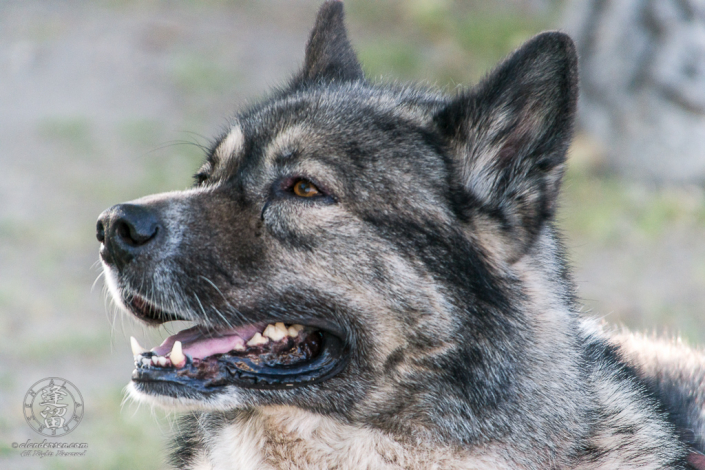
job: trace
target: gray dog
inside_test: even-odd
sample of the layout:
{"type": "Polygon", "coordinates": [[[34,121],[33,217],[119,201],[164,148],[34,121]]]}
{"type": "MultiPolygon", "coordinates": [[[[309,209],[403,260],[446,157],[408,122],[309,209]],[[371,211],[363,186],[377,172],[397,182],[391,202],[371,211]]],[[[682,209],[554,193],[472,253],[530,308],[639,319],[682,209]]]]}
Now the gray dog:
{"type": "Polygon", "coordinates": [[[579,315],[575,292],[554,225],[557,197],[572,131],[578,91],[576,56],[572,41],[560,32],[541,33],[511,55],[476,87],[451,97],[424,88],[369,84],[346,37],[341,1],[323,4],[307,45],[304,67],[287,85],[235,117],[229,130],[214,142],[191,190],[154,195],[110,208],[100,216],[97,229],[108,287],[120,305],[147,324],[187,319],[197,325],[168,338],[149,352],[132,339],[136,367],[128,390],[139,401],[188,412],[179,422],[171,459],[176,467],[188,469],[705,469],[705,354],[676,345],[627,334],[609,334],[579,315]]]}

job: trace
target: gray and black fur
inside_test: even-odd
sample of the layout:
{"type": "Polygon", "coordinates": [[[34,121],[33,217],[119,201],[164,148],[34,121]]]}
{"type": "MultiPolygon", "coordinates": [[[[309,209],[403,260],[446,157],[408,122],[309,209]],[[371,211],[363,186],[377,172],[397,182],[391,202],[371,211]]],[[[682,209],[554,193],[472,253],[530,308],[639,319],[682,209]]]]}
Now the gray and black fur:
{"type": "Polygon", "coordinates": [[[149,323],[182,318],[215,328],[264,321],[283,321],[322,325],[342,336],[351,349],[345,369],[325,381],[289,390],[260,390],[229,386],[209,395],[171,389],[132,389],[138,400],[192,410],[179,421],[171,461],[176,467],[190,469],[459,468],[490,469],[705,468],[698,452],[704,451],[705,355],[676,344],[653,342],[627,334],[613,335],[581,317],[563,248],[554,225],[557,198],[571,136],[578,93],[577,57],[570,37],[558,32],[541,33],[508,57],[477,86],[450,97],[428,89],[367,82],[344,30],[342,2],[326,1],[321,9],[307,46],[304,67],[289,84],[235,117],[231,127],[215,142],[192,190],[152,196],[110,209],[101,218],[104,263],[111,291],[122,303],[139,294],[161,311],[149,323]],[[118,246],[114,227],[117,216],[143,220],[147,211],[161,230],[147,246],[138,223],[129,235],[140,249],[118,246]],[[291,182],[302,177],[320,189],[320,196],[303,200],[292,193],[291,182]]]}

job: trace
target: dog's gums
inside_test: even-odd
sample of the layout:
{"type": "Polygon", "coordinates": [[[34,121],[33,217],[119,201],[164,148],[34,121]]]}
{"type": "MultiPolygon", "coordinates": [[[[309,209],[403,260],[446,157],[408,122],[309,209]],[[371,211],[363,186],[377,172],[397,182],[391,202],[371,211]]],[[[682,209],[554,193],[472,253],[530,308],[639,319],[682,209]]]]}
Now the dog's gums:
{"type": "Polygon", "coordinates": [[[266,325],[253,325],[225,330],[210,330],[199,326],[184,330],[168,338],[159,346],[147,351],[132,337],[131,342],[136,368],[133,374],[134,382],[167,382],[180,385],[203,392],[211,392],[222,386],[231,384],[251,388],[286,388],[314,383],[336,373],[342,366],[342,344],[338,338],[322,330],[297,324],[288,325],[279,322],[266,325]]]}

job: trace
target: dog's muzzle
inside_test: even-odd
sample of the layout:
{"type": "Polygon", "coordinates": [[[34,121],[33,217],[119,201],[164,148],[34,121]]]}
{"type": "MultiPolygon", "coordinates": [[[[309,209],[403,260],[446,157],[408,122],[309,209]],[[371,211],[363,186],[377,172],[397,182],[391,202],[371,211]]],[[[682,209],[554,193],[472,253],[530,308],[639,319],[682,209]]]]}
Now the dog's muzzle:
{"type": "Polygon", "coordinates": [[[102,243],[100,255],[104,262],[121,270],[135,258],[156,248],[165,237],[164,223],[163,225],[153,210],[145,206],[133,204],[120,204],[112,207],[103,212],[99,217],[96,228],[96,238],[102,243]]]}
{"type": "Polygon", "coordinates": [[[194,290],[199,286],[187,282],[190,278],[205,279],[223,299],[223,292],[192,265],[175,276],[171,270],[164,276],[164,267],[171,263],[178,265],[178,257],[185,255],[177,249],[185,228],[178,201],[168,197],[158,196],[111,207],[100,215],[96,227],[96,237],[101,244],[100,255],[115,285],[110,290],[123,307],[138,319],[155,326],[171,321],[194,321],[196,325],[168,337],[163,344],[148,351],[132,340],[135,369],[132,379],[134,389],[144,394],[177,397],[198,395],[204,397],[223,392],[229,386],[263,390],[290,389],[312,385],[328,380],[346,367],[350,356],[350,348],[343,329],[332,323],[319,321],[322,315],[310,315],[310,308],[303,305],[290,307],[282,300],[264,299],[263,311],[257,311],[257,318],[250,319],[226,300],[226,304],[236,315],[225,316],[224,312],[210,306],[207,293],[194,290]],[[206,307],[227,324],[213,324],[206,315],[206,307]],[[189,309],[188,298],[194,298],[201,310],[189,309]],[[282,318],[282,312],[287,312],[288,318],[282,318]],[[176,297],[176,290],[180,291],[182,297],[176,297]]]}

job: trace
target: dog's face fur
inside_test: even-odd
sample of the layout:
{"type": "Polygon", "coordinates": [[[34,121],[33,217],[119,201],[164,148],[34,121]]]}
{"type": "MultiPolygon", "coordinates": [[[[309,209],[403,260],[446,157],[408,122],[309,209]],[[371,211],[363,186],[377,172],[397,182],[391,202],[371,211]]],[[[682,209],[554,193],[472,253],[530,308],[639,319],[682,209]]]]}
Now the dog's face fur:
{"type": "Polygon", "coordinates": [[[451,97],[429,90],[378,85],[366,81],[344,31],[341,2],[329,1],[322,7],[307,47],[304,68],[288,85],[234,118],[232,125],[213,145],[192,190],[154,195],[111,208],[102,214],[97,229],[108,286],[118,303],[150,325],[177,319],[193,321],[202,328],[175,338],[198,347],[226,334],[248,341],[268,324],[303,325],[319,340],[318,352],[289,366],[251,356],[247,361],[190,356],[184,365],[145,365],[154,353],[140,354],[129,392],[139,400],[186,409],[221,410],[272,405],[291,406],[400,434],[432,432],[444,440],[481,441],[507,432],[507,426],[538,400],[567,400],[560,413],[536,418],[560,435],[571,410],[574,371],[555,331],[573,328],[573,293],[551,225],[577,100],[577,64],[572,40],[560,33],[542,33],[515,52],[476,87],[451,97]],[[565,398],[539,395],[534,384],[543,377],[555,381],[565,398]]]}

